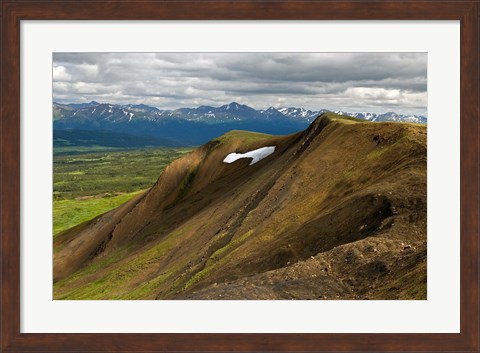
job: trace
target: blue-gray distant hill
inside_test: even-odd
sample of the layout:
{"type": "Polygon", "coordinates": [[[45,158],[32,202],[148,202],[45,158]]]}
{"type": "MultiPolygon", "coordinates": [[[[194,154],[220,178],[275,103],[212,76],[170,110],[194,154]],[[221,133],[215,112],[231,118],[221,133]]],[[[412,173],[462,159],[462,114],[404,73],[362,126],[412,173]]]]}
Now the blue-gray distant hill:
{"type": "Polygon", "coordinates": [[[173,147],[180,146],[180,143],[169,139],[144,136],[140,136],[124,133],[118,133],[107,131],[83,130],[75,129],[59,130],[57,129],[53,131],[53,144],[54,148],[62,147],[66,148],[75,146],[92,147],[134,148],[143,147],[155,147],[159,146],[164,147],[173,147]]]}
{"type": "MultiPolygon", "coordinates": [[[[278,135],[284,135],[303,130],[317,117],[328,110],[313,111],[300,108],[283,108],[277,109],[272,107],[266,110],[258,110],[234,102],[220,107],[202,106],[195,108],[182,108],[174,110],[163,110],[142,104],[117,105],[92,101],[91,103],[65,104],[53,103],[53,123],[57,144],[84,145],[92,144],[104,146],[121,147],[198,145],[204,143],[231,130],[246,130],[278,135]],[[87,133],[94,131],[98,134],[87,133]],[[77,138],[75,134],[82,135],[77,138]]],[[[402,115],[391,112],[383,114],[365,113],[338,113],[371,121],[391,121],[421,123],[427,123],[427,117],[412,115],[402,115]]]]}

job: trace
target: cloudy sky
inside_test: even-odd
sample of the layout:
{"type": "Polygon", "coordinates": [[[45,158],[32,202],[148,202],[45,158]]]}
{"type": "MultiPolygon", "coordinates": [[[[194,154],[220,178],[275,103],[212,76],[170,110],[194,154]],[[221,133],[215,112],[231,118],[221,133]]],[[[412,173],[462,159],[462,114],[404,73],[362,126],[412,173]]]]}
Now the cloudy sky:
{"type": "Polygon", "coordinates": [[[405,114],[427,114],[427,53],[421,53],[55,53],[53,57],[53,100],[62,103],[86,102],[93,100],[103,103],[114,103],[118,104],[141,103],[164,109],[205,105],[219,106],[234,101],[260,109],[265,109],[271,106],[277,107],[292,106],[316,110],[324,108],[333,110],[381,112],[392,111],[405,114]]]}

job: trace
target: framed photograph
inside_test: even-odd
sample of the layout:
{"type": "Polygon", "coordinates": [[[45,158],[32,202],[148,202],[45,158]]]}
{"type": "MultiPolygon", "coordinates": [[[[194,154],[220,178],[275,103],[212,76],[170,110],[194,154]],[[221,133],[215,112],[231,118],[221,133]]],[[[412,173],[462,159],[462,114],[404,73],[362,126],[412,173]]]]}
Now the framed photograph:
{"type": "Polygon", "coordinates": [[[479,1],[420,2],[220,1],[2,1],[1,110],[2,350],[8,352],[49,351],[190,352],[438,351],[479,352],[478,231],[479,205],[479,1]]]}

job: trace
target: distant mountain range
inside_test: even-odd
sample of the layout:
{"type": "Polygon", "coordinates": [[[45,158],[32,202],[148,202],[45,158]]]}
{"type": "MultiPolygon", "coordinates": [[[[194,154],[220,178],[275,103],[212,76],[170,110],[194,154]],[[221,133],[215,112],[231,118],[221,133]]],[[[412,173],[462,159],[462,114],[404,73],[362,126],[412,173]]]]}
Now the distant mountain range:
{"type": "MultiPolygon", "coordinates": [[[[230,130],[246,130],[274,134],[288,134],[305,129],[317,116],[329,111],[325,109],[315,111],[292,107],[278,108],[271,107],[265,110],[257,110],[251,107],[234,102],[219,107],[205,106],[200,106],[196,108],[181,108],[173,110],[163,110],[143,104],[130,104],[122,105],[93,102],[67,104],[53,103],[53,110],[54,130],[78,129],[86,131],[106,131],[165,139],[170,144],[176,144],[180,145],[204,143],[230,130]]],[[[382,122],[386,121],[420,123],[427,124],[427,117],[414,115],[404,115],[391,112],[379,114],[365,112],[353,113],[338,111],[334,113],[371,121],[382,122]]]]}

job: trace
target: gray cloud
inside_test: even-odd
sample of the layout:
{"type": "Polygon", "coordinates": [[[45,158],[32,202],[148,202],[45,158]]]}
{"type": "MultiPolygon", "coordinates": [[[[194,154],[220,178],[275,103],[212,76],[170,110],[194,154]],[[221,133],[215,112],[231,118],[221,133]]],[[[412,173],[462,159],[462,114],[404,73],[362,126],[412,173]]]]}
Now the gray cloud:
{"type": "Polygon", "coordinates": [[[317,110],[322,108],[341,110],[382,112],[393,110],[399,113],[427,114],[427,53],[421,53],[55,53],[53,59],[53,100],[64,103],[95,100],[112,103],[143,103],[163,109],[172,109],[184,106],[220,105],[235,101],[260,109],[272,106],[299,106],[317,110]]]}

